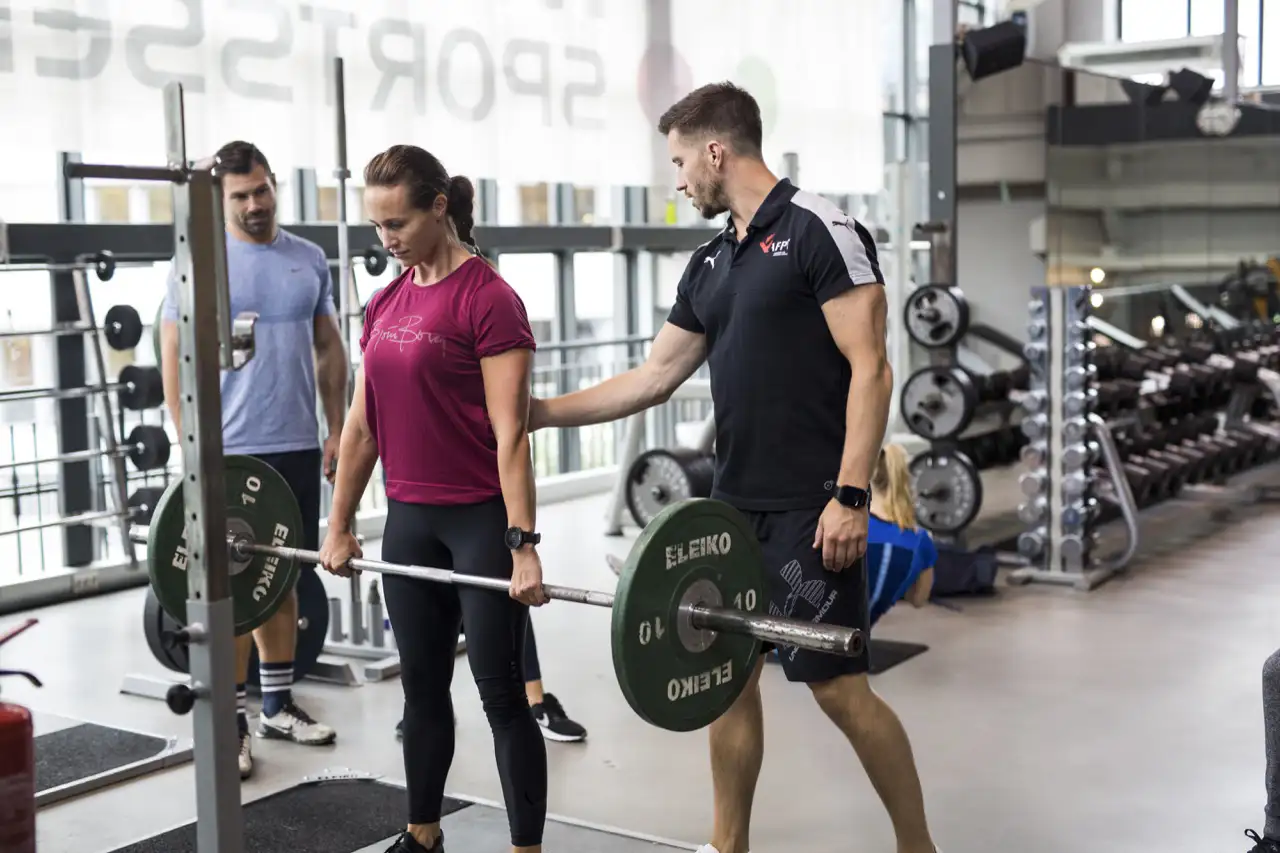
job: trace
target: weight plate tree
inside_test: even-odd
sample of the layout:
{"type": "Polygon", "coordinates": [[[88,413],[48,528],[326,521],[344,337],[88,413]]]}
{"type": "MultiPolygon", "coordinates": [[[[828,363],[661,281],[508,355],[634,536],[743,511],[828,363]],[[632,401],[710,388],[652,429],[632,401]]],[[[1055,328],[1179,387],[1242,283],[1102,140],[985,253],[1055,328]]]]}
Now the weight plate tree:
{"type": "Polygon", "coordinates": [[[692,498],[710,497],[714,476],[714,456],[690,448],[651,449],[639,455],[629,468],[626,495],[628,508],[638,527],[643,528],[660,512],[673,503],[692,498]]]}
{"type": "MultiPolygon", "coordinates": [[[[858,630],[766,615],[762,555],[745,517],[725,503],[708,499],[693,499],[666,507],[645,528],[624,564],[616,594],[549,585],[543,586],[548,598],[612,609],[611,638],[617,683],[636,713],[651,724],[674,731],[688,731],[708,725],[727,711],[745,685],[762,640],[845,656],[860,654],[866,640],[858,630]]],[[[299,576],[301,562],[316,563],[320,555],[293,546],[299,534],[300,512],[286,482],[272,468],[250,457],[226,456],[226,546],[232,567],[231,590],[236,634],[246,633],[269,620],[299,576]]],[[[179,626],[185,625],[186,554],[184,530],[183,482],[175,479],[161,499],[149,528],[135,528],[130,536],[148,543],[148,568],[157,602],[179,626]]],[[[349,568],[509,593],[509,580],[458,574],[448,570],[353,558],[349,568]]],[[[175,655],[166,645],[191,640],[191,628],[179,627],[168,638],[148,639],[157,655],[175,655]]],[[[171,707],[188,707],[190,688],[179,684],[171,694],[171,707]]],[[[147,626],[162,624],[153,613],[147,614],[147,626]]]]}
{"type": "MultiPolygon", "coordinates": [[[[299,574],[296,590],[298,605],[298,626],[293,669],[295,680],[300,680],[311,672],[323,651],[329,626],[329,602],[323,583],[312,569],[303,569],[299,574]]],[[[148,647],[157,661],[168,669],[181,674],[189,674],[189,658],[185,645],[178,641],[179,633],[184,626],[166,612],[160,603],[153,588],[148,588],[144,605],[144,633],[148,647]]],[[[251,648],[247,685],[251,688],[260,687],[259,661],[256,643],[251,648]]]]}

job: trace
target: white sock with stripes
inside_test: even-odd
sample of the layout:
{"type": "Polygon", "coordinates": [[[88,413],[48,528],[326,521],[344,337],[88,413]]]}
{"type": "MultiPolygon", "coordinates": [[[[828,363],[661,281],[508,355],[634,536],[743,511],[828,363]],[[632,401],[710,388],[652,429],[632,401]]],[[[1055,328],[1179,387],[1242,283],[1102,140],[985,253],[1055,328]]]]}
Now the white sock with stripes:
{"type": "Polygon", "coordinates": [[[247,689],[245,684],[241,683],[236,685],[236,698],[237,720],[238,727],[241,733],[248,732],[247,711],[247,689]]]}
{"type": "Polygon", "coordinates": [[[292,700],[291,687],[293,680],[293,661],[269,663],[261,662],[259,666],[260,682],[262,697],[262,712],[265,717],[273,717],[292,700]]]}

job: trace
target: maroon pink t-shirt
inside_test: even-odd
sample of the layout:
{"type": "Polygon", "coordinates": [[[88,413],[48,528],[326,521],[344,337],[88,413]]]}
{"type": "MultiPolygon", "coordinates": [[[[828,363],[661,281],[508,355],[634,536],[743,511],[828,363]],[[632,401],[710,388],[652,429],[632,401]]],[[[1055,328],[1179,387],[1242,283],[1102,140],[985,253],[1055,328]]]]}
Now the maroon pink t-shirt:
{"type": "Polygon", "coordinates": [[[536,348],[523,300],[503,278],[481,258],[471,258],[443,280],[428,286],[415,285],[412,268],[372,296],[365,310],[365,323],[360,345],[363,356],[366,417],[385,471],[387,497],[402,502],[440,505],[477,503],[501,495],[495,437],[488,415],[480,360],[516,348],[536,348]]]}

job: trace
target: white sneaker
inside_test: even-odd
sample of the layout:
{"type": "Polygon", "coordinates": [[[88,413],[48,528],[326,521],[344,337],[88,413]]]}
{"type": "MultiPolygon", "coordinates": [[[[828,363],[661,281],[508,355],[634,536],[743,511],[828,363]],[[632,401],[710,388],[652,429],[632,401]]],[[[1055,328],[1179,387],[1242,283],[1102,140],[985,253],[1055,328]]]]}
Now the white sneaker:
{"type": "Polygon", "coordinates": [[[331,727],[316,721],[291,700],[281,708],[278,713],[270,717],[262,715],[257,735],[264,738],[289,740],[303,745],[327,745],[336,741],[336,731],[331,727]]]}
{"type": "Polygon", "coordinates": [[[247,779],[252,773],[253,769],[252,746],[252,740],[247,730],[240,733],[239,738],[238,766],[241,780],[247,779]]]}

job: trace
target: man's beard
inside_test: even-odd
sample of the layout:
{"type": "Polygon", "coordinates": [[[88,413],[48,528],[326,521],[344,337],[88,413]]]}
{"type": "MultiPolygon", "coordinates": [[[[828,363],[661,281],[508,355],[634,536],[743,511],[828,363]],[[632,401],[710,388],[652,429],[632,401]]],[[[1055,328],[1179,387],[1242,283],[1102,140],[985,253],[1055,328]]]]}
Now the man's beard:
{"type": "Polygon", "coordinates": [[[240,218],[241,226],[248,234],[259,235],[269,233],[272,227],[273,216],[270,212],[256,216],[245,215],[240,218]]]}
{"type": "Polygon", "coordinates": [[[696,206],[703,218],[710,221],[728,210],[728,203],[723,189],[723,185],[719,183],[713,183],[706,186],[704,192],[698,194],[696,206]]]}

